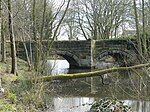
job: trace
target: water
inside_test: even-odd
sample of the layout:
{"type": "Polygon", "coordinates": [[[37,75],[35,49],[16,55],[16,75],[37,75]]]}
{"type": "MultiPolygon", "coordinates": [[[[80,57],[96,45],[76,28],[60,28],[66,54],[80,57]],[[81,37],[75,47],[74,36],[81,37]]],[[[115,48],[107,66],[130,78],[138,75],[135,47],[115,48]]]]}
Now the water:
{"type": "MultiPolygon", "coordinates": [[[[64,98],[60,98],[56,97],[58,98],[54,98],[54,110],[50,110],[46,112],[84,112],[89,111],[90,107],[91,106],[87,105],[86,104],[94,102],[94,98],[84,97],[80,97],[64,98]],[[85,104],[84,106],[82,105],[85,104]]],[[[130,106],[131,106],[134,111],[135,112],[150,112],[150,102],[143,101],[131,100],[125,100],[125,104],[129,105],[130,106]]]]}
{"type": "Polygon", "coordinates": [[[65,60],[48,60],[47,65],[47,73],[49,74],[50,73],[54,75],[60,74],[64,74],[68,73],[69,67],[69,63],[65,60]]]}
{"type": "Polygon", "coordinates": [[[89,110],[90,108],[90,106],[89,105],[85,105],[83,104],[91,103],[95,100],[93,98],[85,97],[63,97],[65,98],[61,97],[62,98],[57,97],[53,99],[54,101],[54,110],[50,111],[53,112],[84,112],[89,110]]]}
{"type": "MultiPolygon", "coordinates": [[[[50,109],[46,112],[86,112],[90,109],[91,105],[89,105],[93,102],[106,97],[113,97],[123,101],[128,105],[131,106],[134,112],[150,112],[150,98],[149,93],[150,95],[149,77],[142,77],[136,74],[130,76],[126,75],[128,73],[125,73],[125,77],[124,77],[124,73],[121,73],[123,76],[118,75],[114,74],[107,74],[105,78],[104,77],[104,82],[110,84],[108,85],[103,85],[101,82],[101,78],[99,77],[85,78],[79,79],[75,79],[68,81],[62,82],[58,82],[53,84],[52,83],[50,88],[53,88],[53,93],[51,94],[53,102],[53,108],[50,109]]],[[[56,60],[58,61],[51,60],[53,61],[48,61],[48,68],[49,72],[53,73],[53,75],[61,74],[71,72],[71,73],[76,72],[91,71],[89,70],[69,70],[69,65],[67,61],[65,60],[56,60]]]]}

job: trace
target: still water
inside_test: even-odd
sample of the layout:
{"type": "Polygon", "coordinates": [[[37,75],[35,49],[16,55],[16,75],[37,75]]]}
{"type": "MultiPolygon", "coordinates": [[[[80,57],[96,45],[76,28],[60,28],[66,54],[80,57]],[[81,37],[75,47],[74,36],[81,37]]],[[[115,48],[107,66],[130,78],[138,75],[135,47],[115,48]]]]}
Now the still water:
{"type": "MultiPolygon", "coordinates": [[[[105,74],[103,78],[104,78],[105,85],[103,85],[100,77],[85,78],[79,79],[75,79],[67,81],[56,82],[52,83],[50,88],[53,88],[54,92],[50,95],[53,96],[52,100],[53,106],[51,110],[50,108],[47,112],[88,112],[91,106],[90,104],[100,99],[107,97],[111,97],[116,98],[123,101],[128,105],[132,107],[133,112],[150,112],[150,98],[149,75],[143,76],[145,77],[139,76],[138,72],[137,74],[129,75],[125,75],[129,73],[119,73],[119,75],[113,74],[105,74]]],[[[74,73],[78,72],[91,71],[89,70],[70,70],[69,67],[69,63],[65,60],[49,60],[47,64],[48,70],[47,72],[50,73],[50,72],[54,75],[66,73],[74,73]]]]}

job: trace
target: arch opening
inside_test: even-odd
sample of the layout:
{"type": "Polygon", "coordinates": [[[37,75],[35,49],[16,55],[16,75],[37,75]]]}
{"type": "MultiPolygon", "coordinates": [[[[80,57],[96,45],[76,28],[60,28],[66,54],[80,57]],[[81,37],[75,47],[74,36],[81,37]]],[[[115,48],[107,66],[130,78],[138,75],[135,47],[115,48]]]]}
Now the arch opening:
{"type": "Polygon", "coordinates": [[[125,51],[114,50],[110,51],[111,50],[107,51],[100,52],[102,53],[100,55],[99,53],[98,60],[102,61],[101,60],[108,62],[107,61],[108,59],[110,63],[111,61],[111,67],[118,66],[122,67],[125,66],[129,66],[133,65],[134,61],[133,63],[133,56],[127,52],[125,51]]]}
{"type": "Polygon", "coordinates": [[[70,65],[69,68],[78,68],[79,66],[78,62],[72,57],[65,54],[66,55],[62,54],[64,55],[60,54],[58,54],[68,61],[69,65],[70,65]]]}
{"type": "Polygon", "coordinates": [[[51,55],[57,55],[62,57],[66,60],[67,60],[69,64],[69,68],[79,68],[80,66],[79,60],[78,57],[74,55],[69,52],[63,51],[56,51],[51,55]]]}

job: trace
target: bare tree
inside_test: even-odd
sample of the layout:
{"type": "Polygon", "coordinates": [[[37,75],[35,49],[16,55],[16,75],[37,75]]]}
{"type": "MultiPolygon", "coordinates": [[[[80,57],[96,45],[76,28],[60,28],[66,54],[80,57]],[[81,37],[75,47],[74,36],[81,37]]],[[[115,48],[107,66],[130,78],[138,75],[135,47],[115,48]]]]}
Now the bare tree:
{"type": "MultiPolygon", "coordinates": [[[[75,16],[76,17],[71,18],[71,16],[73,15],[69,14],[68,21],[65,22],[68,23],[73,21],[76,22],[77,25],[76,25],[79,30],[78,32],[82,34],[85,38],[85,39],[92,38],[95,40],[104,39],[108,39],[113,36],[117,37],[117,36],[119,29],[123,22],[126,22],[125,16],[126,16],[128,9],[129,11],[131,1],[129,0],[89,0],[78,0],[77,5],[74,6],[76,7],[71,7],[71,12],[73,12],[75,16]]],[[[69,25],[71,26],[67,29],[73,29],[73,25],[69,25]]]]}
{"type": "Polygon", "coordinates": [[[143,46],[144,50],[143,48],[144,53],[144,57],[146,61],[148,57],[147,50],[147,46],[146,37],[145,24],[145,4],[144,0],[142,0],[142,16],[143,30],[143,37],[142,42],[143,46]]]}
{"type": "Polygon", "coordinates": [[[136,0],[133,0],[133,6],[135,17],[136,28],[137,40],[137,45],[138,43],[137,47],[140,57],[140,61],[142,61],[142,56],[143,58],[142,53],[142,45],[140,37],[139,25],[138,14],[137,13],[136,0]]]}
{"type": "Polygon", "coordinates": [[[74,1],[71,1],[69,9],[67,11],[65,18],[64,18],[62,26],[65,34],[67,34],[69,40],[78,40],[78,39],[81,35],[81,31],[79,29],[79,25],[77,21],[78,13],[77,14],[78,10],[79,5],[78,7],[79,3],[78,5],[78,0],[74,1]]]}
{"type": "Polygon", "coordinates": [[[1,31],[0,29],[0,33],[1,37],[0,35],[1,39],[1,43],[2,41],[1,45],[2,57],[1,61],[5,63],[6,61],[6,44],[5,31],[4,20],[2,14],[3,16],[3,12],[2,7],[1,5],[1,17],[0,24],[1,22],[0,27],[1,31]]]}
{"type": "Polygon", "coordinates": [[[11,72],[11,73],[16,74],[17,74],[17,63],[16,52],[15,39],[13,29],[13,14],[11,8],[11,0],[8,0],[8,12],[9,10],[8,19],[9,33],[10,40],[11,52],[12,63],[11,72]]]}
{"type": "Polygon", "coordinates": [[[34,46],[34,69],[37,71],[39,65],[37,64],[39,64],[38,59],[38,42],[37,37],[36,24],[36,0],[33,0],[33,6],[32,11],[33,25],[33,32],[34,46]]]}
{"type": "Polygon", "coordinates": [[[1,36],[2,38],[1,33],[2,32],[1,29],[2,31],[1,25],[2,27],[1,23],[2,25],[2,13],[1,15],[2,10],[1,1],[0,2],[0,52],[1,50],[1,36]]]}

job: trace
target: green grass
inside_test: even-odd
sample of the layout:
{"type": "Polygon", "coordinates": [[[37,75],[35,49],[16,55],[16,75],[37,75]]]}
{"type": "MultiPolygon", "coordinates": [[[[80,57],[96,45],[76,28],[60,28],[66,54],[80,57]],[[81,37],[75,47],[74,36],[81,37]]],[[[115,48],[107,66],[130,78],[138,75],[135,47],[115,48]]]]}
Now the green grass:
{"type": "Polygon", "coordinates": [[[27,62],[23,60],[19,59],[17,59],[18,71],[18,76],[16,76],[10,73],[11,67],[11,59],[7,59],[7,62],[5,63],[1,63],[0,61],[0,72],[2,80],[2,86],[5,90],[6,91],[2,94],[0,94],[0,112],[35,112],[41,109],[45,108],[46,103],[49,103],[45,100],[47,100],[47,98],[45,98],[45,93],[46,87],[47,85],[41,81],[34,82],[27,80],[36,76],[36,72],[34,71],[28,71],[28,69],[27,62]],[[17,78],[22,80],[17,80],[17,82],[15,82],[17,78]]]}
{"type": "Polygon", "coordinates": [[[12,104],[10,104],[4,100],[0,100],[0,112],[15,112],[16,110],[14,105],[12,104]]]}

